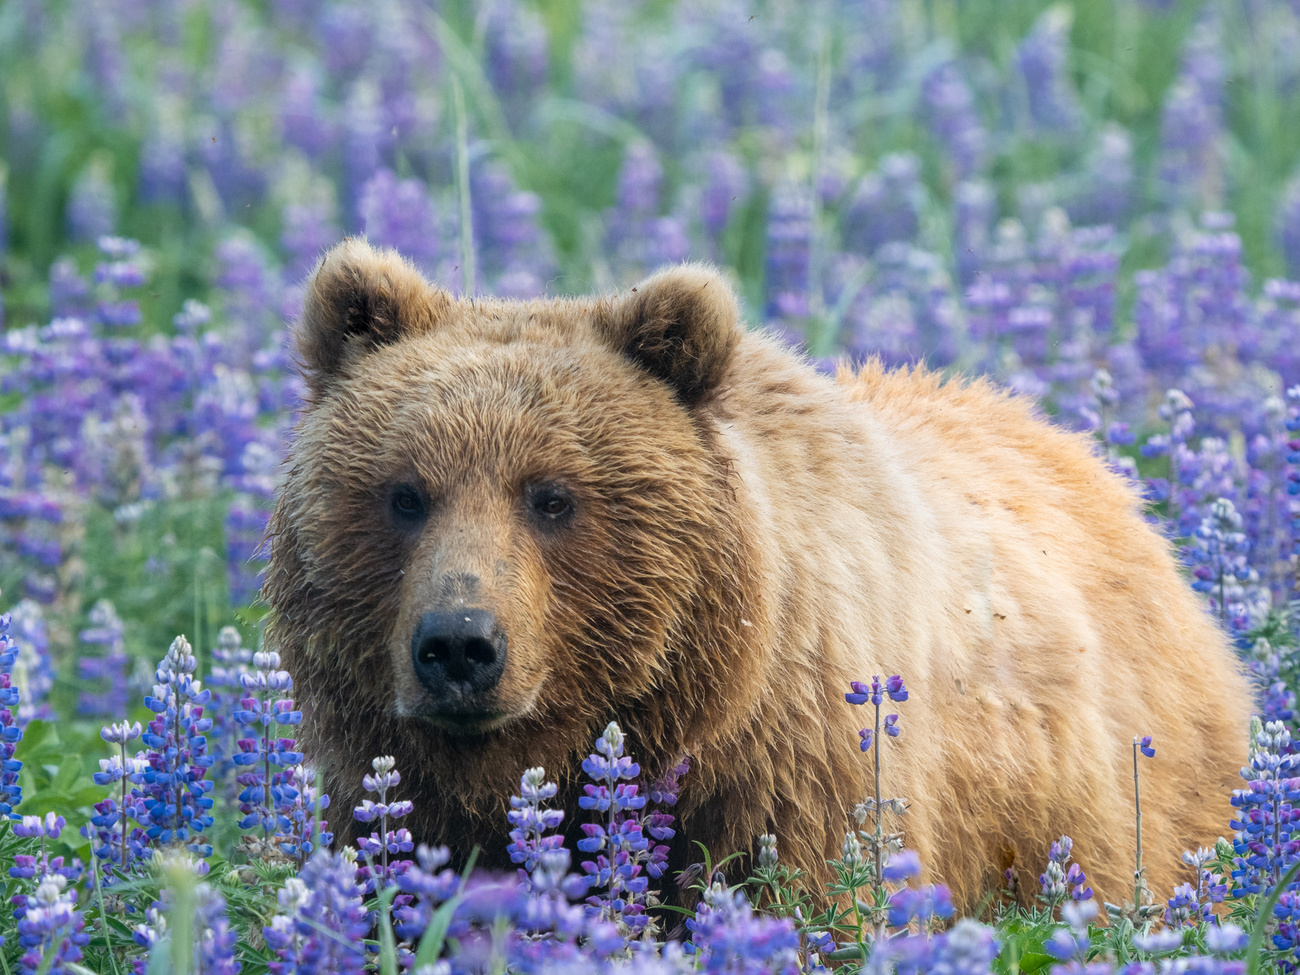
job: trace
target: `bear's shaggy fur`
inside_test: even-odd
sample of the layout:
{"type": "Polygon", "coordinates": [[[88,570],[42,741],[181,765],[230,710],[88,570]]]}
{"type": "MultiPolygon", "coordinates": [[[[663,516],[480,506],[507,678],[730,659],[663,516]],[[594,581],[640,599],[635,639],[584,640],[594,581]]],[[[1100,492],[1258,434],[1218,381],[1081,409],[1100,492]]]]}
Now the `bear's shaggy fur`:
{"type": "Polygon", "coordinates": [[[1132,737],[1153,734],[1158,755],[1143,762],[1144,847],[1150,886],[1162,898],[1187,873],[1179,854],[1225,831],[1229,792],[1244,758],[1250,695],[1230,649],[1177,570],[1168,544],[1143,521],[1133,489],[1104,465],[1088,440],[1047,424],[1024,402],[987,385],[871,366],[829,380],[771,338],[742,330],[728,285],[704,266],[669,268],[621,296],[561,300],[453,300],[397,257],[354,238],[333,248],[311,279],[297,336],[310,390],[274,519],[266,596],[273,610],[268,638],[297,680],[307,755],[323,772],[341,833],[373,755],[393,754],[415,811],[405,822],[420,841],[450,843],[460,856],[481,843],[483,863],[505,867],[506,802],[525,767],[541,765],[561,784],[560,800],[578,821],[579,762],[609,720],[618,719],[647,775],[691,755],[680,801],[679,863],[703,841],[716,859],[775,832],[782,858],[822,879],[840,849],[850,810],[870,792],[870,762],[857,745],[870,711],[844,703],[850,680],[901,673],[912,696],[899,706],[903,736],[885,742],[885,795],[907,797],[906,841],[966,909],[999,886],[1012,861],[1028,881],[1042,869],[1050,841],[1067,832],[1094,888],[1111,901],[1131,897],[1134,848],[1132,737]],[[415,676],[412,639],[424,614],[472,607],[493,615],[507,653],[499,682],[452,714],[415,676]]]}

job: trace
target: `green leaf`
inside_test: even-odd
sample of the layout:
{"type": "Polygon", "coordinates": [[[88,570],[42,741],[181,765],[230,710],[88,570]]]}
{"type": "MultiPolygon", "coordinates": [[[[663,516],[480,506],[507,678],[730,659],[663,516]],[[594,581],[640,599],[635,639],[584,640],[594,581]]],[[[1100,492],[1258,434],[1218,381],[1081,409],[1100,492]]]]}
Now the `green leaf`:
{"type": "Polygon", "coordinates": [[[395,939],[391,921],[391,905],[399,890],[394,886],[388,886],[378,895],[379,933],[379,970],[382,975],[398,975],[398,968],[395,939]]]}
{"type": "MultiPolygon", "coordinates": [[[[446,935],[456,908],[464,897],[459,893],[438,907],[433,914],[429,924],[422,935],[417,950],[413,970],[418,970],[425,965],[431,965],[438,959],[446,939],[446,935]]],[[[471,851],[461,875],[461,886],[462,891],[478,857],[478,846],[471,851]]]]}

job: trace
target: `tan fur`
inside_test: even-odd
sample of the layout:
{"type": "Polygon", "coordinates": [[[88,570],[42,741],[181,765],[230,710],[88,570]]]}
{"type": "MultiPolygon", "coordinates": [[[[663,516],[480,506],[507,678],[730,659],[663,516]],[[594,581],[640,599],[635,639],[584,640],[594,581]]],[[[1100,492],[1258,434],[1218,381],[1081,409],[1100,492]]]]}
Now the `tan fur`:
{"type": "Polygon", "coordinates": [[[849,809],[869,793],[869,760],[856,746],[870,711],[844,703],[849,680],[901,673],[912,695],[899,706],[903,736],[885,743],[885,792],[912,801],[903,825],[933,879],[948,882],[960,907],[975,907],[1011,861],[1030,877],[1041,870],[1051,839],[1068,832],[1097,892],[1114,901],[1132,895],[1132,736],[1154,734],[1158,757],[1143,763],[1144,845],[1151,887],[1163,897],[1185,872],[1178,855],[1225,832],[1228,794],[1244,758],[1249,693],[1229,648],[1175,568],[1168,545],[1142,521],[1133,490],[1099,461],[1086,440],[1048,425],[1025,403],[988,386],[869,366],[828,380],[770,338],[741,330],[727,285],[706,267],[673,268],[612,299],[453,301],[390,253],[351,240],[332,250],[313,279],[298,337],[311,390],[272,527],[269,639],[283,652],[310,715],[302,725],[309,755],[323,770],[337,810],[351,809],[372,755],[394,754],[416,811],[408,822],[419,840],[483,847],[484,861],[504,866],[505,801],[526,766],[545,765],[576,820],[581,758],[609,719],[623,723],[632,754],[653,774],[689,751],[694,763],[683,784],[678,863],[702,840],[717,858],[775,831],[783,858],[822,879],[843,838],[849,809]],[[494,611],[510,638],[492,726],[473,736],[453,735],[427,719],[409,658],[411,633],[422,612],[466,601],[494,611]],[[578,513],[564,532],[538,532],[520,507],[525,487],[540,480],[565,484],[578,513]],[[407,537],[386,521],[385,490],[395,481],[419,483],[432,501],[427,524],[407,537]],[[447,582],[473,575],[477,589],[447,582]]]}

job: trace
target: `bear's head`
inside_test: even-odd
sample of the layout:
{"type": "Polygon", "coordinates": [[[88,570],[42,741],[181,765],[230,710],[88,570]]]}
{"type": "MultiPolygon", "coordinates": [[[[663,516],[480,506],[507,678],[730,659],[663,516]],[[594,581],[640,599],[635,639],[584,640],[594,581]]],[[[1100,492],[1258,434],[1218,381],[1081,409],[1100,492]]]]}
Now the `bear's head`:
{"type": "Polygon", "coordinates": [[[617,717],[648,745],[676,746],[726,731],[759,692],[752,679],[753,561],[737,505],[734,472],[716,433],[741,333],[734,296],[715,272],[697,265],[669,269],[614,298],[520,301],[454,298],[426,281],[397,255],[352,238],[328,252],[309,283],[296,337],[309,392],[272,526],[272,557],[264,593],[274,612],[269,635],[282,650],[316,719],[348,726],[318,728],[317,736],[373,733],[366,745],[398,752],[400,738],[481,756],[497,737],[530,759],[530,743],[545,735],[549,750],[579,747],[605,721],[617,717]]]}

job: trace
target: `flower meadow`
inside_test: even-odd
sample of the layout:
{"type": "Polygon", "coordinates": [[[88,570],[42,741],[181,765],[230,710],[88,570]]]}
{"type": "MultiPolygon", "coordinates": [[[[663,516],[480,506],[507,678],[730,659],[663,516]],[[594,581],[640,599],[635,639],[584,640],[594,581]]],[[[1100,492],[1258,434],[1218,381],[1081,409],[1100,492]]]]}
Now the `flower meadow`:
{"type": "MultiPolygon", "coordinates": [[[[0,16],[0,580],[0,872],[12,910],[0,919],[0,970],[25,973],[674,972],[856,971],[958,975],[1251,975],[1300,967],[1300,749],[1294,741],[1300,658],[1300,143],[1300,4],[1260,0],[418,0],[7,0],[0,16]],[[292,676],[259,637],[264,610],[256,598],[280,464],[303,392],[288,334],[314,261],[347,233],[399,250],[451,293],[526,297],[626,287],[665,262],[710,260],[732,279],[751,325],[772,329],[823,369],[868,358],[990,377],[1038,401],[1055,422],[1086,433],[1136,488],[1258,684],[1249,760],[1219,836],[1184,854],[1187,882],[1170,892],[1147,889],[1139,853],[1132,896],[1102,905],[1062,835],[1044,864],[1018,864],[975,917],[961,918],[907,843],[907,798],[873,794],[845,813],[845,837],[830,888],[813,891],[766,835],[750,851],[696,850],[684,875],[666,869],[685,762],[647,782],[616,721],[593,738],[580,809],[558,809],[547,769],[523,768],[508,811],[515,876],[485,874],[410,836],[400,767],[376,755],[355,809],[333,808],[298,737],[292,676]],[[355,847],[335,843],[330,823],[370,829],[355,847]],[[577,818],[584,838],[566,849],[560,826],[577,818]]],[[[909,725],[907,675],[863,675],[843,692],[862,718],[861,757],[879,773],[909,725]]],[[[1133,766],[1138,837],[1141,771],[1161,759],[1159,740],[1111,743],[1133,766]]]]}

